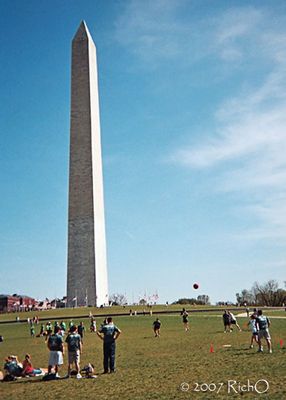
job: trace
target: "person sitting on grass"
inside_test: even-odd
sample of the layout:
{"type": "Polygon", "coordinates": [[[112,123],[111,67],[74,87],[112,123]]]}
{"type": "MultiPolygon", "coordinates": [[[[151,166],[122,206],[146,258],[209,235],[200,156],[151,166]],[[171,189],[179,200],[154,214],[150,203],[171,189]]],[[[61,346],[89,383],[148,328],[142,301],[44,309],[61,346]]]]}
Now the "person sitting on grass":
{"type": "Polygon", "coordinates": [[[85,378],[97,378],[97,375],[94,375],[94,365],[90,363],[88,364],[81,369],[81,371],[85,376],[85,378]]]}
{"type": "Polygon", "coordinates": [[[158,317],[153,323],[153,328],[155,336],[156,337],[160,337],[160,331],[161,323],[158,317]]]}
{"type": "Polygon", "coordinates": [[[251,315],[250,319],[248,323],[248,327],[249,325],[252,332],[250,347],[251,348],[253,348],[253,344],[255,341],[258,345],[258,331],[256,323],[256,319],[255,315],[251,315]]]}
{"type": "Polygon", "coordinates": [[[22,371],[23,376],[30,376],[43,375],[43,374],[48,371],[46,369],[34,368],[31,361],[31,357],[28,353],[27,355],[26,353],[25,358],[23,361],[23,373],[22,371]]]}
{"type": "Polygon", "coordinates": [[[54,368],[56,378],[59,378],[58,372],[59,366],[63,364],[63,358],[64,352],[63,339],[61,335],[60,334],[60,328],[59,326],[55,328],[55,333],[49,336],[48,338],[48,342],[47,344],[50,351],[49,361],[48,368],[48,374],[52,374],[52,369],[54,368]]]}
{"type": "Polygon", "coordinates": [[[70,331],[65,341],[67,343],[68,347],[68,372],[65,378],[69,378],[71,374],[71,368],[73,363],[75,364],[76,372],[77,373],[76,378],[78,379],[82,378],[81,374],[80,373],[80,355],[82,351],[82,344],[81,337],[77,332],[77,327],[73,324],[70,329],[70,331]]]}
{"type": "Polygon", "coordinates": [[[20,377],[22,376],[23,368],[22,364],[19,362],[17,356],[11,355],[10,354],[5,360],[4,368],[5,374],[4,380],[13,380],[13,378],[20,377]]]}

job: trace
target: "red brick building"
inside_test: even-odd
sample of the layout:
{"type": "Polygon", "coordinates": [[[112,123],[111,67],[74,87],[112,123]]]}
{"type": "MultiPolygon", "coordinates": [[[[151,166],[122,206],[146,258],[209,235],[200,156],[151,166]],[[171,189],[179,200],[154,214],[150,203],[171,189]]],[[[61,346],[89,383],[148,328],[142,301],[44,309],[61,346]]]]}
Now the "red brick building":
{"type": "Polygon", "coordinates": [[[28,296],[15,294],[13,295],[0,295],[0,313],[7,312],[14,312],[25,311],[33,309],[37,303],[35,299],[28,296]]]}

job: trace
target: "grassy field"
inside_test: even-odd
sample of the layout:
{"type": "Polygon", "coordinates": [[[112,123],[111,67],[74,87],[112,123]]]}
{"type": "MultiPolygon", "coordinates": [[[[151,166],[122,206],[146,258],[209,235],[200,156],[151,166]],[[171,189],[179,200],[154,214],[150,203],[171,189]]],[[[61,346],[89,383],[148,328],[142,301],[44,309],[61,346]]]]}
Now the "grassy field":
{"type": "MultiPolygon", "coordinates": [[[[238,322],[244,328],[244,332],[223,333],[222,317],[211,314],[192,314],[190,320],[191,331],[185,332],[179,315],[163,315],[159,317],[162,323],[161,338],[153,338],[152,323],[156,316],[116,317],[115,322],[123,332],[117,343],[117,374],[102,375],[102,343],[95,333],[86,332],[81,365],[92,362],[95,366],[99,378],[91,380],[85,379],[79,380],[73,379],[44,382],[36,378],[23,378],[15,382],[0,384],[0,400],[14,400],[22,398],[34,400],[41,399],[96,399],[103,400],[111,397],[122,400],[156,399],[160,400],[181,399],[224,399],[240,397],[256,399],[286,399],[285,374],[285,348],[280,348],[280,339],[286,343],[286,318],[272,318],[271,332],[274,344],[272,354],[255,352],[258,349],[249,349],[250,332],[246,328],[247,318],[238,318],[238,322]],[[246,385],[249,379],[251,385],[262,379],[268,381],[269,389],[265,395],[252,391],[239,392],[238,384],[229,387],[231,379],[246,385]],[[212,344],[214,352],[209,352],[212,344]]],[[[16,354],[22,360],[26,352],[31,353],[34,367],[47,367],[48,352],[43,338],[30,338],[28,323],[12,323],[0,325],[0,334],[4,336],[4,342],[0,344],[0,359],[4,361],[5,355],[16,354]]],[[[259,392],[265,389],[265,381],[257,385],[259,392]]],[[[66,364],[61,368],[61,375],[66,374],[66,364]]],[[[89,327],[89,319],[84,319],[85,327],[89,327]]],[[[103,318],[97,318],[98,326],[103,318]]]]}
{"type": "MultiPolygon", "coordinates": [[[[14,321],[18,315],[21,320],[27,320],[28,316],[30,318],[37,315],[43,320],[52,319],[57,319],[66,318],[64,319],[74,318],[75,316],[88,317],[90,312],[94,315],[100,315],[104,316],[108,313],[113,314],[129,314],[130,307],[134,313],[135,309],[138,313],[142,313],[145,308],[147,314],[151,310],[146,306],[135,306],[113,306],[110,308],[80,307],[82,308],[63,308],[44,311],[10,313],[0,314],[0,322],[10,321],[14,321]]],[[[187,305],[183,306],[191,313],[196,313],[206,309],[210,310],[210,313],[220,315],[226,307],[220,306],[205,305],[201,306],[197,305],[187,305]]],[[[160,312],[168,313],[179,312],[182,310],[183,305],[172,305],[167,306],[163,305],[156,305],[152,306],[153,313],[160,312]]],[[[283,307],[273,309],[264,308],[268,315],[281,316],[286,316],[286,313],[283,307]]],[[[232,309],[234,314],[244,313],[246,308],[242,307],[238,308],[234,306],[229,306],[228,309],[232,309]]],[[[249,311],[252,311],[252,306],[249,311]]]]}
{"type": "MultiPolygon", "coordinates": [[[[45,311],[25,312],[19,312],[0,314],[0,321],[15,321],[17,315],[21,320],[25,320],[29,317],[32,317],[37,315],[42,319],[49,319],[65,317],[72,318],[75,316],[80,316],[87,317],[90,312],[94,315],[103,315],[103,316],[107,313],[118,314],[122,313],[129,314],[129,311],[131,308],[134,313],[135,309],[138,313],[142,313],[145,308],[146,313],[149,313],[150,309],[146,306],[134,305],[136,306],[113,306],[109,308],[82,307],[76,308],[62,308],[45,311]]],[[[152,305],[152,311],[155,312],[181,311],[183,306],[181,305],[169,305],[167,308],[166,305],[152,305]]],[[[188,306],[184,306],[189,310],[196,311],[207,308],[213,310],[221,310],[224,308],[210,305],[208,306],[188,306]]]]}

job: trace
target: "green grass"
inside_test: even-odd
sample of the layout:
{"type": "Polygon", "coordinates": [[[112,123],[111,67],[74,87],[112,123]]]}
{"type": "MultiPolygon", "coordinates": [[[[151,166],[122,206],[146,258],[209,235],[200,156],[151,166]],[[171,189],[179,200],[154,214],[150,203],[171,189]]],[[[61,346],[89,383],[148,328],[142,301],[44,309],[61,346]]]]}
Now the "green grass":
{"type": "MultiPolygon", "coordinates": [[[[68,317],[72,318],[75,316],[82,316],[87,317],[90,312],[95,315],[105,315],[108,313],[116,314],[123,313],[127,313],[128,315],[130,309],[137,312],[142,313],[144,309],[148,314],[150,309],[146,306],[132,306],[134,305],[125,307],[121,306],[114,306],[106,308],[87,307],[71,308],[64,308],[56,309],[45,311],[21,312],[10,313],[0,314],[0,321],[15,321],[16,317],[19,316],[21,320],[26,320],[29,316],[30,318],[37,315],[42,319],[51,319],[55,318],[68,317]]],[[[155,305],[151,307],[153,312],[164,311],[181,311],[183,306],[182,305],[170,305],[167,307],[164,305],[155,305]]],[[[207,308],[208,309],[215,309],[222,310],[222,308],[220,307],[210,305],[208,306],[199,306],[185,305],[184,307],[190,310],[194,310],[194,311],[207,308]]]]}
{"type": "MultiPolygon", "coordinates": [[[[183,328],[179,315],[164,315],[159,317],[162,323],[161,338],[153,338],[152,325],[155,316],[116,317],[115,322],[123,332],[117,343],[117,373],[113,375],[99,375],[102,371],[102,343],[95,333],[86,332],[81,365],[92,362],[95,366],[99,378],[92,380],[79,380],[74,379],[44,382],[36,378],[24,378],[14,382],[0,384],[0,400],[14,400],[22,398],[34,400],[41,399],[71,399],[71,398],[104,400],[110,397],[122,400],[156,399],[160,400],[181,399],[220,399],[237,398],[241,396],[234,393],[228,394],[226,388],[228,380],[237,380],[244,384],[248,378],[252,384],[261,379],[268,380],[270,387],[267,394],[261,395],[251,392],[244,392],[244,398],[261,399],[286,399],[285,376],[285,348],[281,349],[279,345],[280,338],[286,343],[286,319],[273,319],[271,329],[274,351],[272,355],[267,353],[257,354],[255,349],[249,350],[250,332],[246,331],[223,334],[222,317],[204,314],[192,314],[190,321],[191,331],[186,333],[183,328]],[[224,383],[219,393],[203,392],[193,392],[195,383],[224,383]],[[190,386],[189,391],[181,392],[180,385],[184,382],[190,386]],[[210,353],[210,344],[214,346],[214,353],[210,353]],[[232,347],[221,347],[226,344],[232,347]]],[[[26,352],[31,353],[34,367],[47,367],[48,352],[43,338],[30,338],[28,323],[0,325],[0,332],[4,337],[4,342],[0,344],[0,360],[4,360],[5,356],[12,353],[17,355],[22,360],[26,352]]],[[[237,318],[240,325],[244,326],[247,318],[237,318]]],[[[66,372],[66,363],[60,371],[63,376],[66,372]]],[[[85,327],[89,328],[89,320],[85,319],[85,327]]],[[[96,320],[100,324],[101,318],[96,320]]]]}
{"type": "MultiPolygon", "coordinates": [[[[45,311],[10,313],[0,314],[0,321],[15,321],[16,317],[19,316],[21,320],[25,320],[29,317],[30,318],[37,315],[42,319],[50,319],[73,318],[76,316],[88,317],[90,312],[95,315],[101,315],[103,316],[109,313],[116,314],[124,313],[129,314],[130,307],[134,312],[135,310],[139,313],[142,313],[144,309],[148,314],[150,309],[146,306],[140,306],[113,306],[109,308],[82,307],[78,308],[64,308],[45,311]]],[[[229,307],[217,306],[209,305],[205,306],[195,305],[170,305],[167,307],[164,305],[156,305],[152,307],[153,313],[160,312],[180,312],[184,306],[191,314],[196,314],[197,311],[206,309],[211,310],[210,314],[221,314],[225,308],[232,309],[234,314],[240,314],[246,312],[244,307],[236,308],[235,306],[229,307]]],[[[286,311],[282,308],[273,310],[266,308],[265,309],[268,315],[286,316],[286,311]]],[[[251,307],[249,312],[252,312],[253,307],[251,307]]]]}

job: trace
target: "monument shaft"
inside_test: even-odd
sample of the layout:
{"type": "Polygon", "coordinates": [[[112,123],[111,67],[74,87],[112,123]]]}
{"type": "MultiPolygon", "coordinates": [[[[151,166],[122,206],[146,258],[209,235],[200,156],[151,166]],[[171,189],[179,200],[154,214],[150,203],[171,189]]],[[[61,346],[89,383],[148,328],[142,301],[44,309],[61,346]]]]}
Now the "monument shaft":
{"type": "Polygon", "coordinates": [[[108,293],[104,207],[102,167],[99,110],[96,49],[90,34],[84,22],[82,22],[72,42],[71,108],[69,190],[68,243],[67,299],[68,305],[94,305],[99,306],[108,303],[108,293]]]}

